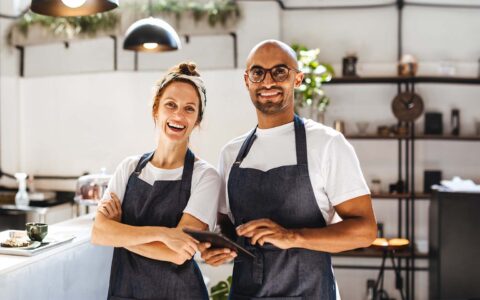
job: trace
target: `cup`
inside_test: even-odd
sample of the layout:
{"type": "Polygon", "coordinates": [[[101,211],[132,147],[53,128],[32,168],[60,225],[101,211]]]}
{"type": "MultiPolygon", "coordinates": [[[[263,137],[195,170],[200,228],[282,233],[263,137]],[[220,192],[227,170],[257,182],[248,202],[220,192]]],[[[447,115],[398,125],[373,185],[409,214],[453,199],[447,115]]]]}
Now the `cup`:
{"type": "Polygon", "coordinates": [[[365,122],[359,121],[360,122],[356,122],[356,125],[358,130],[358,134],[361,135],[365,135],[367,134],[367,130],[369,126],[369,122],[365,122]]]}
{"type": "Polygon", "coordinates": [[[48,233],[48,225],[44,223],[26,223],[26,229],[28,237],[33,241],[37,241],[41,242],[45,237],[48,233]]]}
{"type": "Polygon", "coordinates": [[[341,120],[335,120],[333,124],[334,129],[344,134],[345,132],[345,123],[341,120]]]}

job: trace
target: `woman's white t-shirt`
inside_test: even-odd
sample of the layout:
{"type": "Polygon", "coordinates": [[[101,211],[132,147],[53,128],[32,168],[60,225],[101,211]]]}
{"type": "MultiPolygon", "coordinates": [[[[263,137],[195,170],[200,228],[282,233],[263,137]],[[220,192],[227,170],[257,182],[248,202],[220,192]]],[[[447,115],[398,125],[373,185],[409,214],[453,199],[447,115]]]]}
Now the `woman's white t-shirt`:
{"type": "MultiPolygon", "coordinates": [[[[358,159],[353,148],[341,133],[329,127],[308,119],[303,119],[305,126],[306,134],[308,166],[310,179],[318,206],[327,224],[335,223],[340,220],[335,213],[334,206],[351,199],[362,195],[371,194],[362,173],[358,159]]],[[[248,154],[241,164],[239,168],[251,168],[266,171],[277,167],[297,164],[296,153],[294,122],[268,129],[256,129],[256,138],[248,154]]],[[[224,214],[228,214],[233,221],[228,199],[228,191],[226,186],[231,168],[244,141],[250,133],[249,132],[225,144],[221,154],[219,166],[219,172],[224,182],[219,204],[219,211],[224,214]]]]}
{"type": "MultiPolygon", "coordinates": [[[[222,181],[218,173],[215,168],[204,160],[198,159],[194,164],[191,187],[191,194],[186,207],[183,212],[191,215],[208,225],[210,230],[213,230],[215,226],[219,197],[222,181]]],[[[129,177],[134,171],[139,161],[141,156],[134,156],[128,157],[121,162],[116,169],[103,196],[102,200],[106,199],[110,199],[110,193],[113,192],[123,201],[129,177]]],[[[139,176],[140,179],[151,185],[156,181],[172,181],[181,179],[183,171],[183,166],[175,169],[163,169],[155,167],[150,161],[142,170],[139,176]]]]}

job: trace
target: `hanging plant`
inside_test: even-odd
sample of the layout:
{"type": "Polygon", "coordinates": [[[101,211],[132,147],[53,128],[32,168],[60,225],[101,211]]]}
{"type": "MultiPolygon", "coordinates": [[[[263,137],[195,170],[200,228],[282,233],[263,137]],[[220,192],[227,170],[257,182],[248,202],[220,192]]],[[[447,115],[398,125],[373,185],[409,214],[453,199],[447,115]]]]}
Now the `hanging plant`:
{"type": "MultiPolygon", "coordinates": [[[[193,17],[196,22],[206,18],[210,26],[215,26],[219,23],[225,26],[228,19],[236,19],[240,17],[240,10],[236,2],[232,0],[212,0],[205,3],[199,3],[198,1],[166,0],[159,0],[152,4],[152,14],[159,14],[166,13],[164,14],[174,15],[178,22],[184,14],[192,13],[193,17]]],[[[143,8],[144,13],[149,13],[149,6],[145,5],[143,8]]]]}
{"type": "Polygon", "coordinates": [[[296,108],[307,106],[315,109],[320,112],[324,112],[329,104],[331,99],[326,95],[321,87],[323,82],[329,82],[334,75],[334,68],[329,64],[325,63],[321,63],[318,61],[319,49],[309,49],[302,45],[293,44],[292,47],[297,54],[297,59],[299,63],[299,68],[304,74],[304,79],[301,85],[295,92],[296,108]]]}
{"type": "Polygon", "coordinates": [[[75,17],[51,17],[28,12],[19,19],[9,30],[8,37],[8,41],[10,45],[12,44],[13,32],[17,31],[26,38],[28,37],[30,26],[38,26],[43,27],[51,31],[54,36],[64,37],[69,39],[79,35],[94,36],[100,31],[107,31],[116,29],[120,23],[120,16],[116,13],[112,12],[102,13],[87,16],[75,17]]]}

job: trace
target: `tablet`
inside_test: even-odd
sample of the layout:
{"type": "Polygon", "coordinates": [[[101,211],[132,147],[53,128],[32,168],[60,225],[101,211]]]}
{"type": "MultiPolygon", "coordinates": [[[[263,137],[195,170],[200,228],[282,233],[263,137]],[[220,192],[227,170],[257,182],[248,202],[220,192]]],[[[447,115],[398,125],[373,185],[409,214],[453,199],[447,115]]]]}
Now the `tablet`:
{"type": "Polygon", "coordinates": [[[255,255],[249,251],[239,245],[226,237],[220,233],[216,233],[207,231],[196,230],[185,228],[183,228],[183,231],[191,236],[200,242],[207,242],[211,244],[211,248],[227,248],[235,251],[239,254],[243,254],[252,258],[255,258],[255,255]]]}

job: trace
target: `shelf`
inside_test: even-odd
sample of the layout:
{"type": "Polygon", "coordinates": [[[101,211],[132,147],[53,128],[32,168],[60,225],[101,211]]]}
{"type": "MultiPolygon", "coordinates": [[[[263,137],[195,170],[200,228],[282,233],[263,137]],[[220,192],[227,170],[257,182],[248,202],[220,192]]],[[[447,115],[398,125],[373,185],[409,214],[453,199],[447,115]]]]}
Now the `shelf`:
{"type": "Polygon", "coordinates": [[[385,136],[387,135],[345,135],[346,138],[350,140],[352,139],[361,140],[393,140],[406,139],[407,137],[408,136],[391,135],[385,136]]]}
{"type": "MultiPolygon", "coordinates": [[[[417,140],[427,140],[448,141],[480,141],[480,136],[462,136],[440,135],[418,135],[414,137],[417,140]]],[[[346,138],[350,140],[403,140],[411,137],[403,135],[396,135],[386,136],[378,135],[346,135],[346,138]]]]}
{"type": "MultiPolygon", "coordinates": [[[[337,257],[351,257],[372,258],[382,258],[383,253],[380,250],[370,247],[367,248],[359,249],[332,254],[332,256],[337,257]]],[[[395,257],[400,258],[408,258],[412,257],[409,249],[405,250],[395,252],[395,257]]],[[[415,258],[422,259],[428,259],[429,255],[425,253],[415,252],[415,258]]]]}
{"type": "Polygon", "coordinates": [[[363,77],[334,77],[330,82],[324,82],[324,84],[362,84],[377,83],[381,84],[385,83],[389,84],[408,83],[440,83],[463,84],[476,84],[480,85],[480,78],[474,77],[460,77],[438,76],[418,76],[414,77],[410,76],[367,76],[363,77]]]}
{"type": "MultiPolygon", "coordinates": [[[[411,196],[410,194],[406,193],[400,193],[394,194],[386,193],[382,193],[380,194],[371,194],[371,198],[374,199],[405,199],[411,196]]],[[[419,193],[415,193],[415,200],[429,200],[431,196],[431,194],[419,193]]]]}
{"type": "Polygon", "coordinates": [[[420,135],[415,137],[415,139],[426,140],[440,140],[459,141],[480,141],[480,136],[459,136],[439,135],[420,135]]]}

